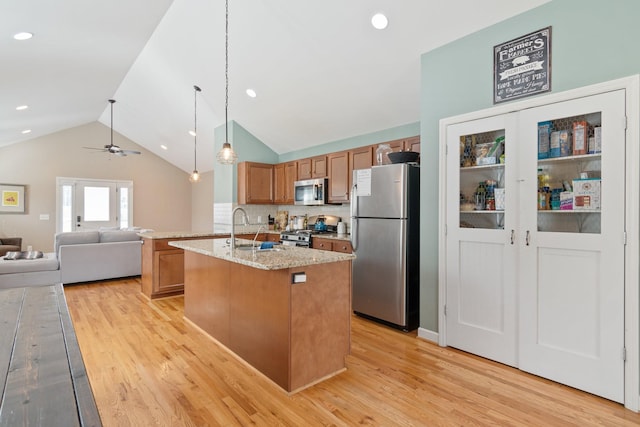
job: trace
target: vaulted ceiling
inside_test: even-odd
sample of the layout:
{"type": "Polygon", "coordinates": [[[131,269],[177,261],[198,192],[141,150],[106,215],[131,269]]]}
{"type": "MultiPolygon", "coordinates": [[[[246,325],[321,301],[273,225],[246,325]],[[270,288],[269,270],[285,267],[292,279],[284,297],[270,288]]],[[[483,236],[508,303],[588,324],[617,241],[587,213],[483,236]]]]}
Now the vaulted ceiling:
{"type": "MultiPolygon", "coordinates": [[[[193,137],[187,133],[194,125],[194,84],[203,89],[198,96],[198,167],[203,172],[214,167],[213,130],[224,123],[225,91],[225,4],[223,0],[111,0],[105,3],[82,0],[3,0],[0,11],[0,147],[98,120],[107,126],[111,125],[107,99],[114,98],[114,130],[187,172],[193,170],[193,137]],[[22,41],[13,40],[13,34],[23,31],[34,33],[33,39],[22,41]],[[28,110],[16,111],[18,105],[29,105],[28,110]]],[[[229,0],[229,116],[279,154],[418,121],[420,108],[420,54],[544,3],[549,0],[324,0],[229,0]],[[390,23],[385,30],[375,30],[369,21],[376,12],[384,12],[390,23]],[[249,87],[258,94],[252,99],[245,92],[249,87]]],[[[86,141],[87,146],[101,147],[109,141],[86,141]]]]}

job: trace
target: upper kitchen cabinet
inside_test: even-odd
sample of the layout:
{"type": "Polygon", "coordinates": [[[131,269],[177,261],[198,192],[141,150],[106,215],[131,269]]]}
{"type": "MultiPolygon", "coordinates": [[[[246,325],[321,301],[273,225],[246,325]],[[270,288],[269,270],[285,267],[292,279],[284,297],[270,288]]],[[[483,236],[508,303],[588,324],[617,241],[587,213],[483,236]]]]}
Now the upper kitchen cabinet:
{"type": "Polygon", "coordinates": [[[273,203],[277,204],[294,204],[294,183],[297,179],[298,167],[298,162],[292,161],[293,162],[281,163],[274,166],[274,193],[275,195],[273,203]]]}
{"type": "Polygon", "coordinates": [[[238,204],[272,204],[274,197],[273,173],[274,165],[254,162],[242,162],[238,164],[238,174],[237,197],[238,204]]]}
{"type": "Polygon", "coordinates": [[[327,155],[323,155],[305,159],[298,160],[298,175],[297,179],[302,180],[316,178],[323,178],[327,176],[327,155]]]}
{"type": "Polygon", "coordinates": [[[329,187],[328,194],[328,203],[340,203],[349,201],[350,181],[350,151],[344,151],[342,152],[332,153],[327,156],[328,167],[329,171],[329,178],[328,183],[329,187]]]}
{"type": "Polygon", "coordinates": [[[409,138],[403,140],[404,150],[405,151],[421,152],[420,151],[420,136],[417,136],[409,138]]]}
{"type": "Polygon", "coordinates": [[[409,151],[420,152],[420,136],[415,136],[413,137],[400,139],[387,142],[387,143],[394,152],[403,151],[409,151]]]}
{"type": "Polygon", "coordinates": [[[351,170],[366,169],[371,168],[374,163],[373,162],[375,150],[374,146],[365,146],[350,150],[351,160],[351,170]]]}

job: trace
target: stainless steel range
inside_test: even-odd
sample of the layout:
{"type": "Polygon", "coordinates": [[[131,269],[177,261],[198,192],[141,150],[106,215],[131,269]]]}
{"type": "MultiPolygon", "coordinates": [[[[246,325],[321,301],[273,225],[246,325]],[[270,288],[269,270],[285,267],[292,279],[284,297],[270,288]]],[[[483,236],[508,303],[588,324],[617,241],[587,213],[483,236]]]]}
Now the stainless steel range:
{"type": "Polygon", "coordinates": [[[295,231],[285,231],[281,232],[280,237],[281,243],[284,245],[303,247],[309,248],[311,241],[311,230],[297,230],[295,231]]]}
{"type": "Polygon", "coordinates": [[[295,246],[308,248],[311,247],[311,239],[313,234],[334,233],[337,231],[337,224],[342,220],[338,217],[327,215],[320,215],[318,216],[311,216],[308,220],[307,229],[301,230],[282,231],[280,235],[280,240],[283,245],[295,246]]]}

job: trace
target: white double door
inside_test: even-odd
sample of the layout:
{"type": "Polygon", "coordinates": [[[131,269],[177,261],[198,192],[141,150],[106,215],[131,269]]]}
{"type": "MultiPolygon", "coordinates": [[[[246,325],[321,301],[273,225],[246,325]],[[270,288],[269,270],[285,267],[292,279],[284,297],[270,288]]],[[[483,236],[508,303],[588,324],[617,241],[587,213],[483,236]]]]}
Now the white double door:
{"type": "Polygon", "coordinates": [[[446,190],[446,344],[450,345],[619,402],[624,402],[625,172],[625,90],[606,93],[529,109],[505,115],[448,126],[446,130],[447,155],[446,190]],[[495,227],[465,228],[462,224],[475,221],[481,213],[460,212],[460,195],[465,172],[460,166],[460,137],[496,129],[504,130],[506,159],[502,171],[506,198],[504,212],[496,215],[495,227]],[[538,169],[541,165],[563,171],[554,173],[578,176],[594,164],[601,175],[601,209],[597,212],[538,212],[538,169]],[[577,156],[546,164],[538,161],[538,123],[561,118],[592,117],[596,115],[602,130],[602,154],[594,156],[577,156]]]}

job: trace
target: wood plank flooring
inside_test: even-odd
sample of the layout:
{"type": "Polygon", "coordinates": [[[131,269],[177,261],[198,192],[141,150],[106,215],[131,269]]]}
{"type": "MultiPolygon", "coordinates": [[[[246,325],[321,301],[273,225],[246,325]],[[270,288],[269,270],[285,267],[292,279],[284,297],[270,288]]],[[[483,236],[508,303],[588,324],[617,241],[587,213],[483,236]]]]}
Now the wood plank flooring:
{"type": "Polygon", "coordinates": [[[407,334],[355,317],[352,322],[352,344],[346,372],[291,396],[273,383],[238,360],[183,319],[183,297],[178,297],[149,301],[140,292],[139,278],[65,286],[66,297],[103,426],[351,426],[357,425],[380,426],[640,426],[640,415],[627,410],[622,405],[450,348],[444,348],[407,334]]]}

